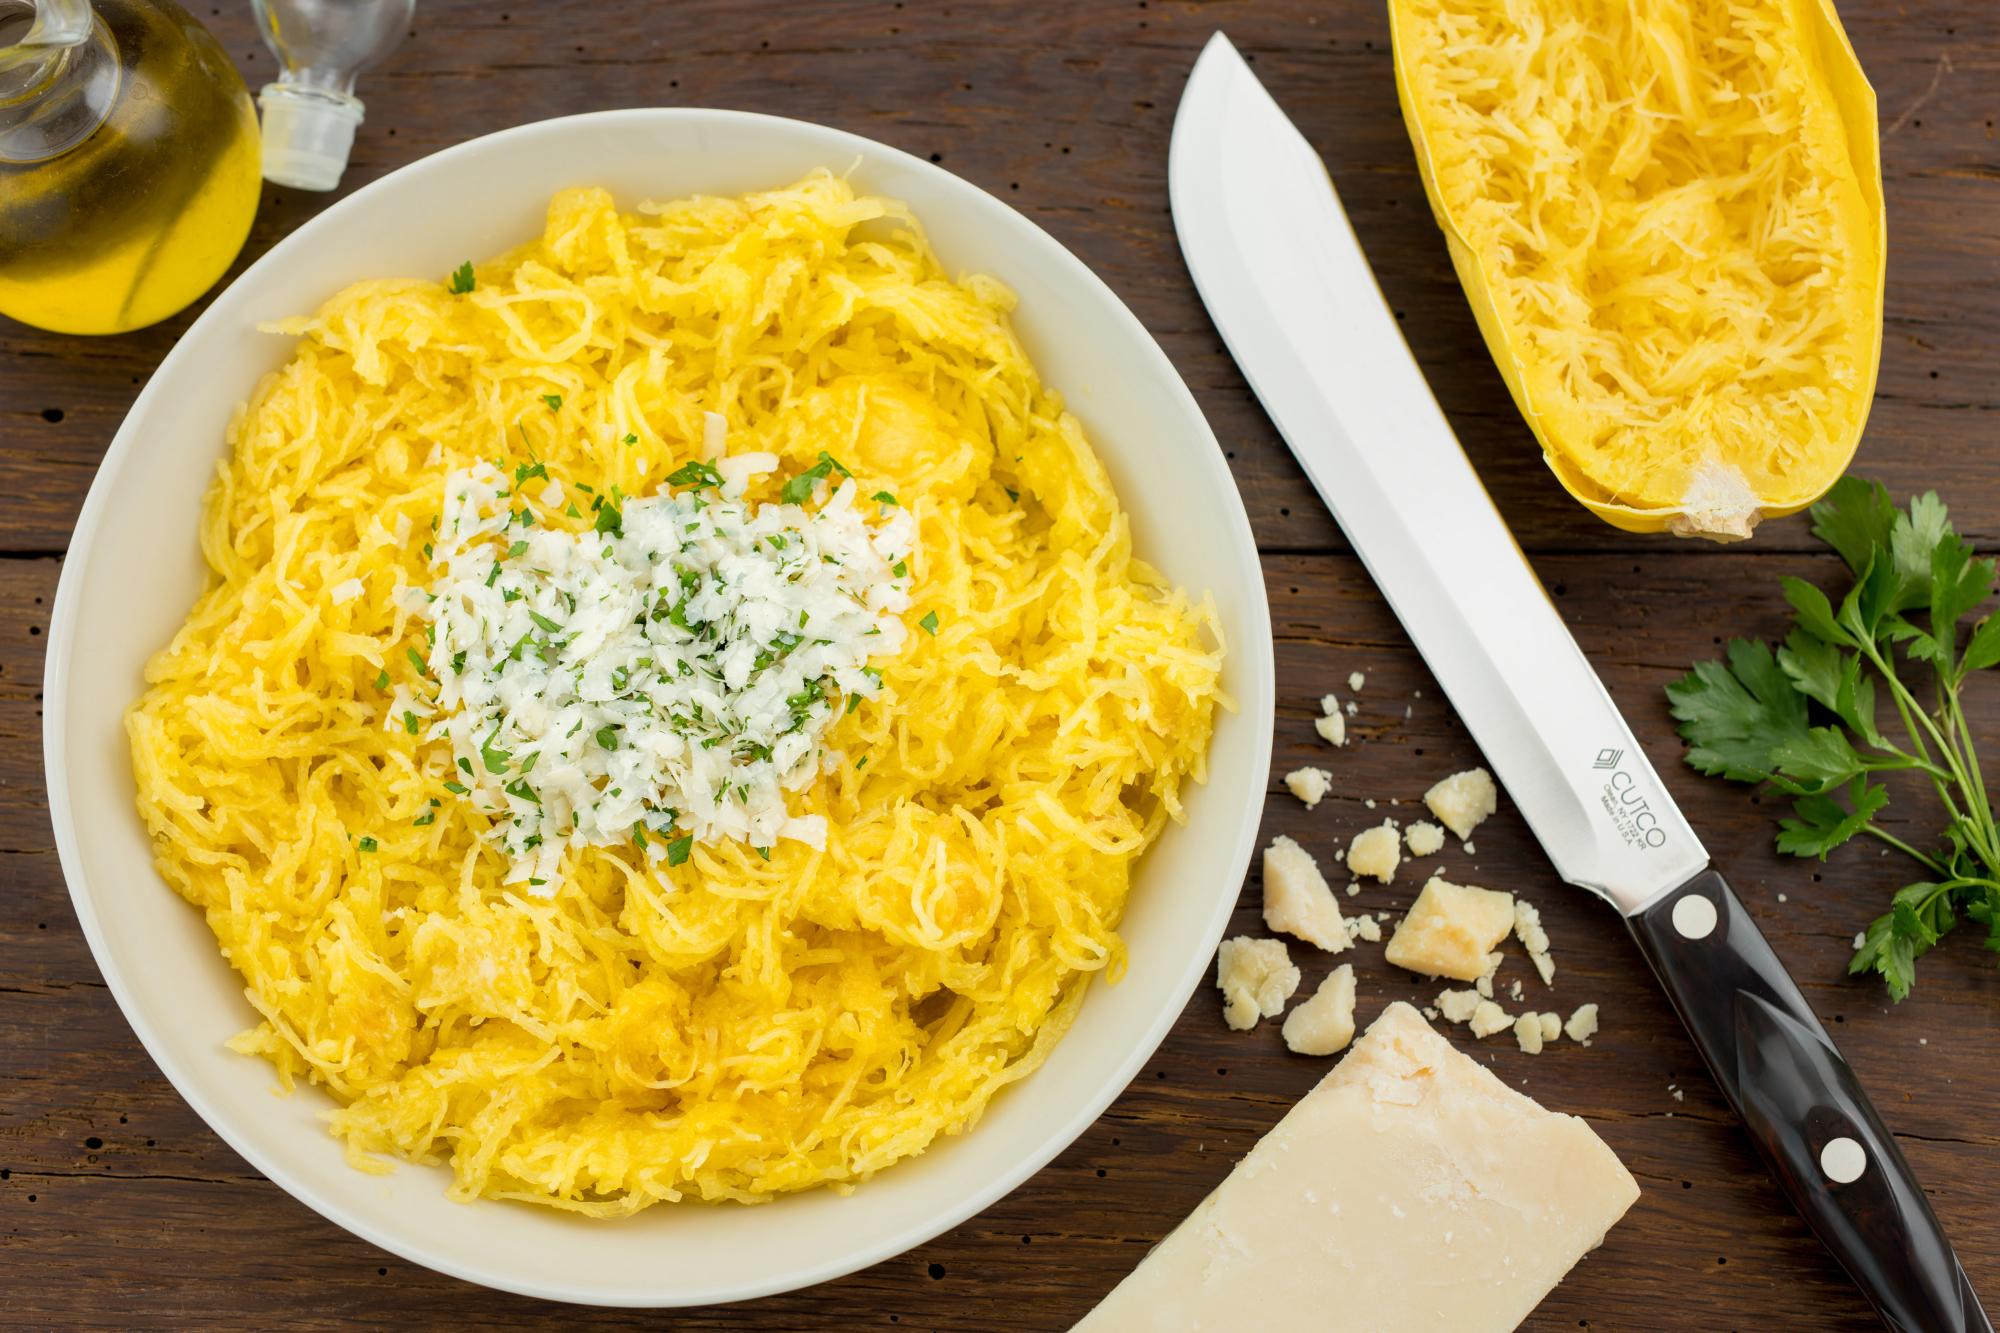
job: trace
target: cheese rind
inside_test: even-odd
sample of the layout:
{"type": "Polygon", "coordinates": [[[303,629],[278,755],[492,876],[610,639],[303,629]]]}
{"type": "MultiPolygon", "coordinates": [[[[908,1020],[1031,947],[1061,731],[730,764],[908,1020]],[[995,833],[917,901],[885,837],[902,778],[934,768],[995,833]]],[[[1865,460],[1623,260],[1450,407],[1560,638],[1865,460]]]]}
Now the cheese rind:
{"type": "Polygon", "coordinates": [[[1515,1328],[1582,1255],[1597,1245],[1639,1194],[1632,1177],[1582,1120],[1546,1110],[1503,1083],[1428,1027],[1410,1005],[1392,1004],[1343,1059],[1253,1150],[1226,1181],[1079,1325],[1074,1333],[1214,1333],[1254,1326],[1261,1333],[1435,1333],[1497,1333],[1515,1328]]]}

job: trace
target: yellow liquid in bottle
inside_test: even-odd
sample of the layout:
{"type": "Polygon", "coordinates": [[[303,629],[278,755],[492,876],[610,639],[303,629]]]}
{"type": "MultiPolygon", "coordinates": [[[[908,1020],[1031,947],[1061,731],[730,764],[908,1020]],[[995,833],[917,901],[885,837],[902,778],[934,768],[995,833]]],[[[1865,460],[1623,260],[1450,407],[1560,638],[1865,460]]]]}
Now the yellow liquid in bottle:
{"type": "Polygon", "coordinates": [[[261,190],[260,144],[254,107],[239,75],[212,35],[170,0],[93,0],[97,15],[114,40],[123,74],[108,119],[78,146],[48,161],[30,164],[0,163],[0,313],[48,330],[84,334],[116,333],[147,325],[176,313],[204,293],[228,268],[248,235],[261,190]]]}

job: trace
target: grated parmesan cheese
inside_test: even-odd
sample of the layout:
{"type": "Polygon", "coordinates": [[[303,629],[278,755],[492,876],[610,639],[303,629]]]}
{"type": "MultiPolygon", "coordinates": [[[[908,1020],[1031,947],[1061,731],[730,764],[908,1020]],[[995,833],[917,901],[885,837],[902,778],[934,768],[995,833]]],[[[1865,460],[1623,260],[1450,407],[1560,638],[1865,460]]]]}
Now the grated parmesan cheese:
{"type": "MultiPolygon", "coordinates": [[[[732,839],[765,849],[784,838],[824,847],[824,819],[789,815],[784,793],[803,789],[823,770],[821,739],[841,700],[874,698],[882,686],[868,659],[900,650],[914,522],[896,505],[871,521],[850,478],[816,511],[791,503],[747,506],[729,498],[729,478],[772,470],[778,460],[768,453],[682,469],[673,476],[689,488],[629,501],[617,492],[596,497],[596,526],[575,533],[538,523],[520,488],[540,464],[518,467],[512,480],[485,462],[448,476],[424,614],[433,629],[426,665],[435,695],[409,701],[384,724],[409,728],[415,716],[436,714],[426,734],[450,742],[462,797],[492,819],[490,836],[511,859],[507,881],[553,896],[566,850],[636,841],[652,859],[685,860],[693,842],[732,839]]],[[[539,495],[559,500],[562,489],[552,481],[539,495]]]]}

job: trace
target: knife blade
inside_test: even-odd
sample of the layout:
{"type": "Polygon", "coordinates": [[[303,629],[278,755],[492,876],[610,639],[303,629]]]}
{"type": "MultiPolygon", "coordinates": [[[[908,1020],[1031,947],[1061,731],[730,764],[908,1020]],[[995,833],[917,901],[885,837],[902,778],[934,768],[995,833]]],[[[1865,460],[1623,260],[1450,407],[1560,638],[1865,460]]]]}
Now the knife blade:
{"type": "Polygon", "coordinates": [[[1201,53],[1177,111],[1168,166],[1173,221],[1196,287],[1231,353],[1563,879],[1616,905],[1775,1178],[1892,1328],[1992,1330],[1894,1140],[1768,943],[1709,859],[1545,593],[1453,435],[1379,290],[1321,159],[1220,32],[1201,53]]]}

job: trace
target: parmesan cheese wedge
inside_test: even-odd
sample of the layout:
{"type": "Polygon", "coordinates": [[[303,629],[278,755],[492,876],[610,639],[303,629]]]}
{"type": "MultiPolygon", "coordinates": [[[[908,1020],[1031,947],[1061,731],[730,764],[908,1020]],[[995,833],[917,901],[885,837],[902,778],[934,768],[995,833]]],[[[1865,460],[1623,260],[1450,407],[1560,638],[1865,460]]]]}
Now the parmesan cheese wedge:
{"type": "Polygon", "coordinates": [[[1156,1333],[1254,1328],[1260,1333],[1499,1333],[1515,1328],[1583,1255],[1598,1245],[1639,1194],[1632,1176],[1583,1120],[1546,1110],[1501,1081],[1432,1030],[1411,1005],[1391,1004],[1333,1071],[1265,1136],[1231,1174],[1073,1333],[1156,1333]]]}

